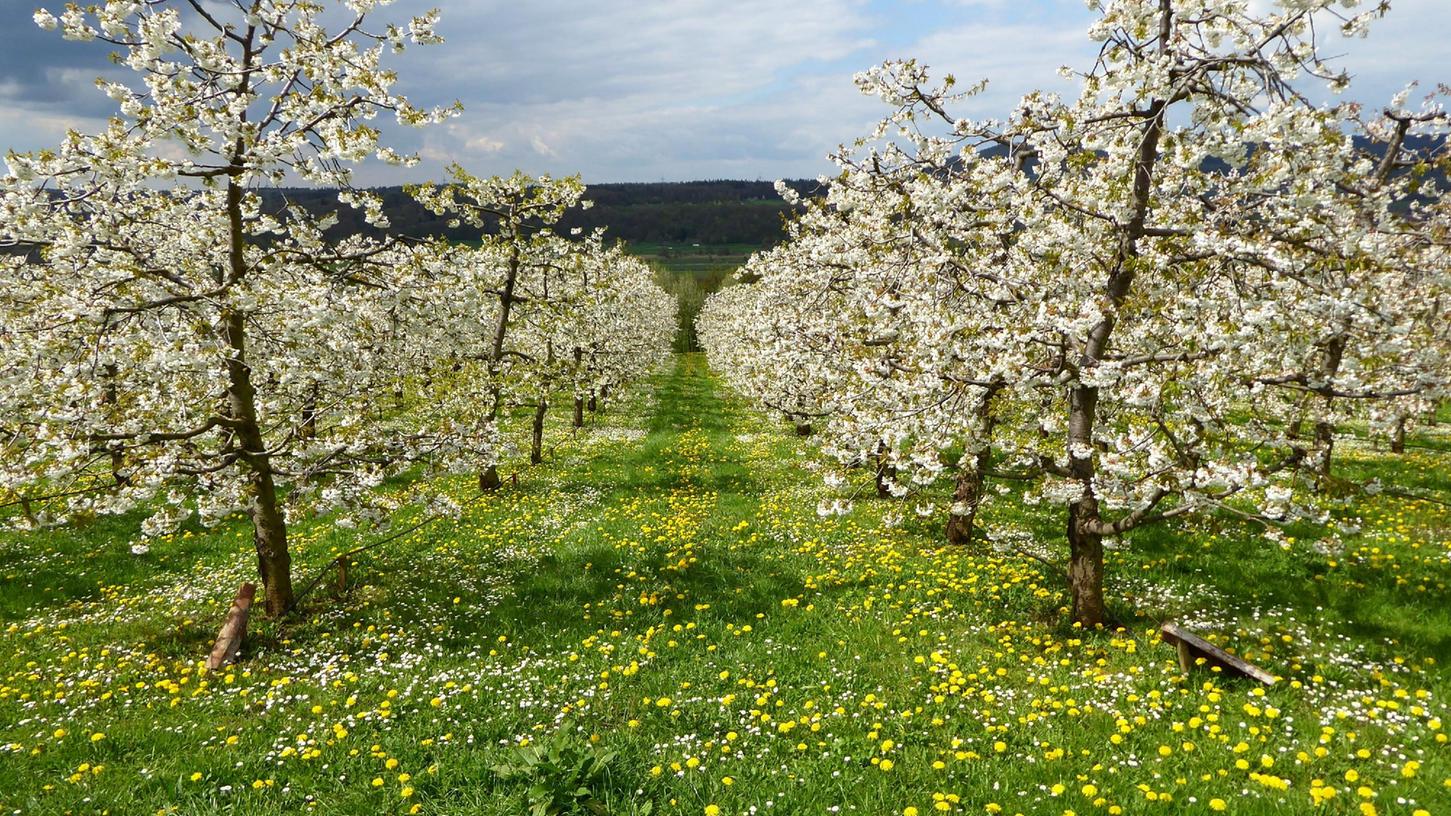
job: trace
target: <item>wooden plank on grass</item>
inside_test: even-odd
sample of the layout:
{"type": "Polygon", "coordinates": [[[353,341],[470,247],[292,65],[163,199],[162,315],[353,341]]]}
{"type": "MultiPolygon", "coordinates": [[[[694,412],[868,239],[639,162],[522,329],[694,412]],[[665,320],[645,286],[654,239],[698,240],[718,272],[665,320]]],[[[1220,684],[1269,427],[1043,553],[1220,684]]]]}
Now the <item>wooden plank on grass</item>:
{"type": "Polygon", "coordinates": [[[1209,666],[1218,666],[1224,671],[1254,680],[1268,686],[1276,683],[1277,679],[1263,669],[1227,652],[1195,634],[1172,623],[1165,623],[1161,629],[1162,641],[1176,646],[1181,669],[1187,674],[1196,666],[1201,657],[1209,666]]]}
{"type": "Polygon", "coordinates": [[[239,656],[241,647],[246,635],[249,612],[255,598],[256,588],[254,583],[243,583],[237,594],[206,663],[208,670],[214,671],[227,664],[235,663],[239,656]]]}
{"type": "Polygon", "coordinates": [[[347,591],[348,577],[348,570],[349,560],[346,554],[336,559],[337,570],[337,574],[335,586],[335,596],[340,597],[347,591]]]}

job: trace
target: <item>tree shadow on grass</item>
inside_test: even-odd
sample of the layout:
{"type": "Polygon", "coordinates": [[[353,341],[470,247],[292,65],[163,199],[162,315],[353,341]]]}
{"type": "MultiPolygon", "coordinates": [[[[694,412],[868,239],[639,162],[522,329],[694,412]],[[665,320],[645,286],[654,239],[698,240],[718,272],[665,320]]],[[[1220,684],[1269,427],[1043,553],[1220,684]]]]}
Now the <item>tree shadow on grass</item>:
{"type": "Polygon", "coordinates": [[[101,599],[103,586],[123,586],[140,591],[176,575],[187,573],[199,559],[215,554],[221,542],[231,539],[246,521],[229,522],[209,530],[194,523],[183,527],[183,533],[165,541],[149,541],[149,552],[141,555],[131,553],[130,544],[140,539],[140,524],[148,513],[143,509],[120,515],[105,516],[59,528],[3,534],[6,546],[0,550],[18,553],[19,559],[0,565],[0,621],[16,621],[31,618],[48,609],[101,599]]]}
{"type": "MultiPolygon", "coordinates": [[[[1288,553],[1263,537],[1261,528],[1227,514],[1203,515],[1143,527],[1129,534],[1123,552],[1108,553],[1106,591],[1110,611],[1119,623],[1135,629],[1154,628],[1160,621],[1151,612],[1172,618],[1211,603],[1221,603],[1226,613],[1237,615],[1255,608],[1276,609],[1315,628],[1322,622],[1362,643],[1397,643],[1393,650],[1431,656],[1444,663],[1451,658],[1451,566],[1422,544],[1424,565],[1392,567],[1353,563],[1348,557],[1310,553],[1306,547],[1323,533],[1307,526],[1286,531],[1299,542],[1288,553]],[[1135,599],[1125,596],[1125,579],[1148,580],[1169,596],[1146,601],[1152,607],[1136,611],[1135,599]],[[1208,587],[1207,597],[1194,588],[1208,587]],[[1423,577],[1427,589],[1418,589],[1423,577]]],[[[1020,529],[1031,534],[1032,541],[1046,544],[1047,557],[1059,564],[1058,572],[1042,566],[1044,579],[1060,587],[1067,584],[1062,568],[1067,554],[1061,510],[1022,506],[1007,496],[985,502],[982,512],[990,526],[1020,529]]],[[[1451,476],[1437,468],[1409,468],[1400,459],[1345,457],[1337,463],[1336,473],[1357,484],[1376,476],[1385,484],[1436,498],[1451,498],[1451,476]]],[[[1404,511],[1422,526],[1434,523],[1440,510],[1428,503],[1412,514],[1404,498],[1358,496],[1345,512],[1352,516],[1404,511]]],[[[933,540],[941,532],[922,521],[908,520],[908,526],[917,537],[933,540]]],[[[1063,635],[1072,632],[1065,618],[1055,621],[1063,635]]],[[[1417,551],[1396,547],[1402,556],[1417,551]]]]}
{"type": "Polygon", "coordinates": [[[658,551],[640,557],[603,543],[548,554],[530,571],[518,577],[509,598],[486,612],[480,628],[496,628],[532,644],[567,634],[571,636],[592,633],[601,627],[642,629],[662,619],[661,609],[674,609],[677,615],[708,606],[712,617],[731,620],[752,620],[758,614],[780,609],[782,600],[799,594],[803,587],[800,578],[757,552],[706,547],[696,551],[696,561],[680,572],[667,570],[658,551]],[[642,604],[637,599],[643,595],[650,602],[642,604]],[[632,572],[646,580],[627,577],[632,572]]]}
{"type": "Polygon", "coordinates": [[[1445,589],[1448,576],[1443,573],[1440,585],[1420,592],[1400,584],[1396,575],[1373,567],[1341,563],[1335,568],[1329,567],[1329,559],[1309,557],[1302,551],[1284,552],[1236,520],[1220,517],[1207,520],[1209,529],[1216,531],[1217,538],[1208,550],[1172,526],[1146,528],[1134,534],[1131,563],[1160,562],[1161,576],[1209,585],[1234,608],[1280,609],[1295,619],[1310,624],[1329,623],[1360,641],[1370,643],[1392,642],[1443,661],[1451,655],[1451,594],[1445,589]],[[1186,539],[1195,545],[1186,550],[1186,539]]]}

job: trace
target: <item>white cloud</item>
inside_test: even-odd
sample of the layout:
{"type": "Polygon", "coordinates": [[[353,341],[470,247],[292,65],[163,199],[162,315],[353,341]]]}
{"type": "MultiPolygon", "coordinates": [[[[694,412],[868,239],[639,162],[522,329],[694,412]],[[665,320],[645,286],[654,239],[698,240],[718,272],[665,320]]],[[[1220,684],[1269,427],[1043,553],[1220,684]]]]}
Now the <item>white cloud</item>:
{"type": "Polygon", "coordinates": [[[4,152],[6,146],[13,145],[22,150],[57,145],[71,129],[85,133],[101,131],[105,126],[105,121],[98,118],[66,115],[12,106],[0,120],[0,153],[4,152]]]}
{"type": "Polygon", "coordinates": [[[931,33],[913,46],[913,55],[932,68],[936,78],[951,72],[964,85],[983,79],[988,80],[987,90],[967,102],[968,114],[981,117],[1004,117],[1026,92],[1037,89],[1067,93],[1074,87],[1058,75],[1059,67],[1065,65],[1087,68],[1098,49],[1084,34],[1087,15],[1083,19],[1069,18],[1052,25],[1045,21],[1029,25],[963,25],[931,33]]]}
{"type": "Polygon", "coordinates": [[[502,151],[506,146],[504,142],[484,136],[480,136],[468,140],[465,144],[466,149],[477,154],[496,154],[502,151]]]}
{"type": "Polygon", "coordinates": [[[536,134],[530,138],[530,145],[533,150],[540,155],[549,158],[558,158],[559,154],[544,141],[543,138],[536,134]]]}

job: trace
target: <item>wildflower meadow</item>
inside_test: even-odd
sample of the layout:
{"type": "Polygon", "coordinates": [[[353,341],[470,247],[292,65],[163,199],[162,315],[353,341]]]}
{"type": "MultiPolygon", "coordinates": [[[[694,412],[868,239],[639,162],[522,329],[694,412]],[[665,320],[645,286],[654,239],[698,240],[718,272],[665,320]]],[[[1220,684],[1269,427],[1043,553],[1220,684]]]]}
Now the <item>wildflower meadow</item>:
{"type": "MultiPolygon", "coordinates": [[[[1448,507],[1383,495],[1345,507],[1361,529],[1332,550],[1291,539],[1267,551],[1258,535],[1216,518],[1109,553],[1118,626],[1089,631],[1066,622],[1066,583],[1043,562],[1010,549],[949,547],[933,526],[881,523],[891,500],[863,500],[845,517],[818,515],[822,481],[806,467],[811,443],[724,393],[699,355],[687,355],[578,432],[556,431],[553,459],[506,490],[469,502],[470,479],[445,480],[468,510],[357,558],[346,587],[317,594],[296,621],[255,621],[242,663],[209,674],[201,662],[234,587],[255,569],[250,530],[242,523],[169,535],[140,557],[114,549],[130,518],[102,519],[76,531],[6,534],[0,661],[0,804],[11,813],[480,813],[569,812],[719,814],[1148,813],[1444,813],[1451,804],[1451,765],[1447,755],[1448,507]],[[1270,688],[1212,670],[1181,673],[1173,648],[1158,642],[1158,621],[1172,615],[1282,678],[1270,688]]],[[[338,530],[322,519],[295,536],[299,574],[309,575],[370,530],[338,530]]],[[[1449,441],[1429,433],[1411,455],[1425,489],[1446,490],[1449,441]]],[[[985,504],[992,523],[1030,531],[1054,523],[1050,513],[1014,501],[985,504]]],[[[1403,464],[1366,443],[1347,452],[1347,465],[1371,474],[1403,464]]],[[[404,495],[419,487],[403,479],[383,488],[404,495]]]]}
{"type": "Polygon", "coordinates": [[[1444,10],[1408,0],[795,0],[477,3],[412,0],[44,0],[51,8],[0,6],[0,816],[769,816],[1451,815],[1451,85],[1444,84],[1444,10]],[[953,53],[1005,74],[1013,93],[957,77],[953,53]]]}

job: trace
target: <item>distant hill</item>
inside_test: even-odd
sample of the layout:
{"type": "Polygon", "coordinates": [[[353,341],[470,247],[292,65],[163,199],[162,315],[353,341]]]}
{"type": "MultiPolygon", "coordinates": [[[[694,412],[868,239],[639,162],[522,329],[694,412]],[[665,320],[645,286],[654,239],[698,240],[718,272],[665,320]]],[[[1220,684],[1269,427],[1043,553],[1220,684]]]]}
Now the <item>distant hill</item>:
{"type": "MultiPolygon", "coordinates": [[[[783,237],[783,220],[793,209],[776,194],[773,182],[721,180],[715,181],[591,184],[586,195],[595,205],[589,210],[571,213],[560,229],[608,227],[607,236],[633,243],[665,245],[682,244],[772,246],[783,237]]],[[[478,239],[479,230],[465,226],[450,228],[447,221],[420,206],[398,186],[373,189],[382,199],[393,233],[417,237],[440,235],[459,240],[478,239]]],[[[354,209],[339,206],[334,190],[305,188],[260,189],[265,208],[273,212],[289,201],[317,214],[336,210],[339,219],[333,234],[375,233],[354,209]]],[[[794,180],[787,183],[804,196],[823,193],[815,180],[794,180]]]]}
{"type": "MultiPolygon", "coordinates": [[[[1447,137],[1440,135],[1409,135],[1405,141],[1405,148],[1423,155],[1431,155],[1445,150],[1447,137]]],[[[1384,143],[1374,142],[1364,137],[1356,136],[1353,141],[1357,149],[1365,151],[1377,158],[1384,157],[1386,147],[1384,143]]],[[[1200,167],[1207,172],[1221,174],[1230,171],[1230,165],[1221,159],[1212,157],[1204,160],[1200,167]]],[[[1007,148],[999,144],[991,144],[979,150],[981,156],[1000,158],[1007,155],[1007,148]]],[[[1446,174],[1438,169],[1433,169],[1427,178],[1444,187],[1447,180],[1446,174]]],[[[1030,159],[1023,164],[1027,172],[1034,173],[1037,165],[1036,159],[1030,159]]],[[[961,161],[955,158],[949,160],[949,167],[961,168],[961,161]]],[[[1255,145],[1250,145],[1251,153],[1256,149],[1255,145]]]]}

